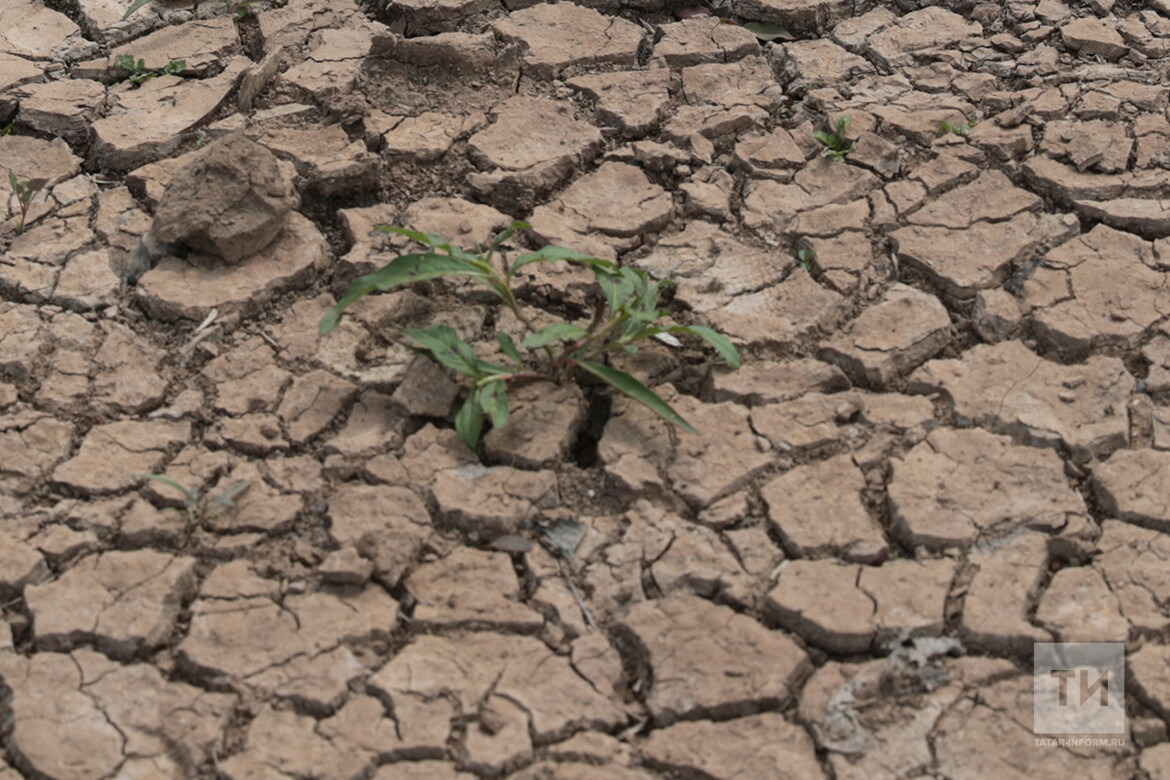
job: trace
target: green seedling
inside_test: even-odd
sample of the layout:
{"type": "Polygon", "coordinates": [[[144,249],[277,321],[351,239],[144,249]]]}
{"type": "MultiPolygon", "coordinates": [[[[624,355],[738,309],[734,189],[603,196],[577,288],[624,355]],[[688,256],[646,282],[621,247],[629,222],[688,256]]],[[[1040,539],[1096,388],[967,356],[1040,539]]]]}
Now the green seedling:
{"type": "Polygon", "coordinates": [[[751,21],[742,23],[743,28],[754,34],[757,39],[763,43],[767,43],[775,40],[790,41],[796,38],[785,28],[774,23],[751,21]]]}
{"type": "Polygon", "coordinates": [[[960,125],[956,125],[946,120],[941,120],[940,126],[944,132],[954,134],[960,136],[967,136],[974,130],[974,122],[966,122],[960,125]]]}
{"type": "Polygon", "coordinates": [[[123,21],[126,20],[136,12],[150,2],[150,0],[134,0],[128,8],[123,17],[123,21]]]}
{"type": "Polygon", "coordinates": [[[535,253],[521,254],[509,263],[497,251],[518,230],[531,228],[527,223],[516,222],[493,239],[486,251],[480,246],[475,253],[451,245],[441,236],[399,227],[379,226],[381,230],[409,238],[427,247],[426,251],[401,255],[380,270],[358,278],[322,320],[319,331],[326,335],[339,324],[343,311],[369,293],[447,276],[467,278],[491,290],[526,328],[528,335],[518,345],[509,334],[499,330],[495,336],[507,366],[485,361],[446,324],[403,331],[433,359],[470,379],[471,389],[454,422],[459,435],[473,449],[477,446],[485,417],[496,427],[504,426],[509,418],[508,389],[514,383],[532,380],[564,382],[582,374],[592,376],[642,404],[667,421],[691,433],[697,432],[669,404],[631,375],[605,363],[606,354],[617,352],[635,353],[638,342],[651,338],[671,339],[671,334],[691,334],[705,340],[733,367],[741,365],[737,351],[726,337],[707,327],[660,323],[665,313],[658,308],[659,294],[673,284],[651,280],[647,273],[556,246],[547,246],[535,253]],[[520,305],[513,287],[517,272],[529,264],[564,261],[590,268],[601,291],[588,326],[560,321],[538,329],[520,305]]]}
{"type": "Polygon", "coordinates": [[[267,2],[269,0],[235,0],[229,3],[229,9],[234,15],[237,20],[242,20],[253,13],[253,6],[259,3],[267,2]]]}
{"type": "Polygon", "coordinates": [[[115,66],[129,72],[128,80],[137,86],[152,78],[161,75],[176,75],[187,69],[187,64],[185,60],[171,60],[160,70],[149,69],[145,65],[145,61],[140,58],[136,60],[131,54],[116,55],[114,62],[115,66]]]}
{"type": "Polygon", "coordinates": [[[812,133],[813,137],[823,145],[822,154],[833,160],[842,160],[853,151],[855,143],[849,141],[846,136],[850,123],[849,117],[845,116],[837,120],[832,131],[816,131],[812,133]]]}
{"type": "Polygon", "coordinates": [[[17,226],[17,234],[22,234],[25,228],[28,213],[35,195],[44,188],[48,180],[42,179],[25,180],[20,178],[13,172],[9,172],[9,181],[11,190],[18,200],[20,211],[19,220],[17,226]]]}
{"type": "Polygon", "coordinates": [[[238,481],[218,495],[209,497],[197,489],[189,489],[172,479],[159,474],[139,473],[134,476],[150,480],[169,487],[179,492],[184,497],[184,509],[188,523],[192,527],[200,525],[214,506],[222,506],[231,509],[239,508],[234,499],[245,491],[250,485],[250,481],[238,481]]]}
{"type": "Polygon", "coordinates": [[[816,252],[811,248],[808,247],[798,250],[797,257],[803,269],[811,274],[814,272],[816,259],[816,252]]]}

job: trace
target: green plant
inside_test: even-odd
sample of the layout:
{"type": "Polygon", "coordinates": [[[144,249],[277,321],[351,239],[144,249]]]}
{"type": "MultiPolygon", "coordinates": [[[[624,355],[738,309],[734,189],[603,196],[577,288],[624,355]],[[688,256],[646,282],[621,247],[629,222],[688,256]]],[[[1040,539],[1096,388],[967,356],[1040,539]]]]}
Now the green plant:
{"type": "Polygon", "coordinates": [[[966,136],[970,134],[974,128],[974,122],[969,121],[960,125],[956,125],[946,120],[941,120],[940,126],[944,132],[962,136],[966,136]]]}
{"type": "Polygon", "coordinates": [[[238,481],[221,493],[213,497],[209,497],[197,489],[189,489],[176,481],[163,475],[147,473],[139,473],[134,476],[150,480],[170,487],[178,491],[184,497],[184,508],[188,522],[192,526],[199,525],[206,516],[212,505],[219,505],[232,509],[239,508],[234,500],[252,484],[248,481],[238,481]]]}
{"type": "Polygon", "coordinates": [[[33,199],[38,192],[43,189],[47,182],[45,179],[22,180],[15,173],[10,171],[9,177],[10,188],[17,198],[20,209],[20,215],[16,233],[23,234],[27,218],[33,199]]]}
{"type": "Polygon", "coordinates": [[[252,14],[253,10],[252,6],[261,3],[265,3],[270,7],[280,7],[284,5],[284,2],[274,2],[271,0],[232,0],[229,4],[229,9],[234,15],[237,20],[241,20],[252,14]]]}
{"type": "Polygon", "coordinates": [[[123,21],[127,20],[131,16],[137,11],[149,3],[151,0],[134,0],[122,17],[123,21]]]}
{"type": "Polygon", "coordinates": [[[853,151],[855,143],[849,141],[846,136],[850,123],[849,117],[843,116],[837,120],[832,131],[813,131],[812,136],[823,145],[822,155],[834,160],[842,160],[853,151]]]}
{"type": "Polygon", "coordinates": [[[458,433],[474,450],[480,437],[485,416],[497,427],[505,425],[509,415],[507,388],[512,383],[529,380],[565,382],[580,372],[593,376],[645,406],[669,422],[694,434],[695,430],[671,406],[634,377],[603,362],[608,352],[636,352],[637,342],[664,334],[689,333],[706,340],[730,364],[738,368],[740,357],[728,338],[707,327],[657,323],[665,314],[658,307],[659,292],[673,283],[652,281],[645,271],[627,268],[554,245],[495,264],[497,250],[517,231],[531,227],[524,222],[515,222],[492,240],[486,252],[480,246],[475,253],[451,245],[440,236],[399,227],[379,226],[381,230],[413,239],[427,247],[427,251],[401,255],[378,271],[358,278],[320,323],[320,333],[327,334],[339,324],[342,313],[355,302],[375,290],[383,291],[411,283],[448,276],[466,277],[490,289],[525,326],[529,334],[518,346],[509,334],[497,331],[496,340],[509,365],[500,365],[484,360],[446,324],[403,331],[436,361],[470,378],[473,388],[454,419],[458,433]],[[570,262],[590,267],[603,295],[597,300],[591,322],[587,326],[559,321],[538,329],[520,305],[512,286],[516,273],[527,265],[544,262],[570,262]]]}
{"type": "Polygon", "coordinates": [[[14,122],[4,125],[0,126],[0,138],[12,134],[14,129],[14,122]]]}
{"type": "Polygon", "coordinates": [[[757,39],[763,43],[767,43],[777,39],[785,41],[795,40],[795,37],[785,28],[780,25],[766,22],[749,21],[743,23],[742,27],[755,35],[757,39]]]}
{"type": "Polygon", "coordinates": [[[815,250],[810,247],[806,247],[798,250],[797,257],[802,268],[809,273],[813,273],[815,268],[816,256],[815,250]]]}
{"type": "Polygon", "coordinates": [[[136,60],[132,55],[124,54],[115,56],[114,64],[117,67],[130,72],[127,79],[136,85],[140,85],[146,81],[159,75],[174,75],[186,70],[187,64],[185,60],[171,60],[160,70],[146,68],[144,60],[140,58],[136,60]]]}

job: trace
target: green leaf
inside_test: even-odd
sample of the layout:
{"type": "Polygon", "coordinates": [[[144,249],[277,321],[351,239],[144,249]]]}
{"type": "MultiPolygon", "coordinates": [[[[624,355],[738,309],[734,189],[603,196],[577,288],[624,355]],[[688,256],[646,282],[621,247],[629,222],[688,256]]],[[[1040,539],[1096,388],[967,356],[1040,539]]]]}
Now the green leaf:
{"type": "Polygon", "coordinates": [[[669,405],[656,394],[632,376],[622,371],[595,362],[579,360],[575,363],[582,368],[633,399],[644,405],[664,419],[688,432],[697,434],[696,430],[669,405]]]}
{"type": "Polygon", "coordinates": [[[615,313],[632,297],[638,293],[638,275],[631,269],[621,268],[616,275],[605,277],[600,277],[596,280],[606,296],[608,310],[611,316],[615,313]]]}
{"type": "Polygon", "coordinates": [[[794,36],[782,26],[773,23],[757,22],[744,22],[743,28],[753,33],[758,40],[768,42],[776,39],[787,40],[795,40],[794,36]]]}
{"type": "Polygon", "coordinates": [[[533,542],[517,535],[504,535],[497,538],[487,544],[486,547],[500,551],[519,553],[527,552],[533,548],[533,542]]]}
{"type": "Polygon", "coordinates": [[[159,474],[139,473],[132,475],[134,476],[150,480],[162,484],[166,485],[178,491],[189,501],[195,493],[174,480],[159,474]]]}
{"type": "Polygon", "coordinates": [[[706,326],[692,325],[690,326],[676,326],[669,328],[669,332],[680,333],[688,333],[698,336],[708,342],[728,364],[735,368],[740,368],[741,360],[738,352],[730,340],[725,336],[706,326]]]}
{"type": "Polygon", "coordinates": [[[215,503],[227,506],[236,509],[237,505],[234,499],[243,492],[252,484],[247,480],[241,480],[234,484],[222,493],[211,499],[211,503],[215,503]]]}
{"type": "Polygon", "coordinates": [[[510,374],[514,373],[515,369],[499,365],[483,360],[477,358],[477,367],[482,375],[481,379],[491,375],[510,374]]]}
{"type": "Polygon", "coordinates": [[[480,404],[483,409],[490,417],[495,428],[502,428],[506,423],[509,416],[506,383],[502,381],[493,381],[478,390],[480,404]]]}
{"type": "Polygon", "coordinates": [[[376,290],[385,291],[401,285],[452,275],[462,275],[480,279],[484,278],[483,272],[456,258],[430,252],[403,255],[395,259],[378,271],[356,278],[336,305],[327,312],[320,325],[319,331],[323,335],[328,333],[340,323],[341,314],[356,301],[376,290]]]}
{"type": "Polygon", "coordinates": [[[458,412],[455,421],[456,430],[464,442],[474,451],[477,447],[482,427],[483,410],[478,401],[478,392],[472,392],[458,412]]]}
{"type": "Polygon", "coordinates": [[[500,246],[519,230],[531,229],[531,225],[522,221],[514,220],[510,225],[493,239],[490,245],[490,252],[494,253],[500,246]]]}
{"type": "Polygon", "coordinates": [[[537,252],[523,255],[517,258],[508,270],[506,277],[511,278],[520,268],[534,263],[543,262],[563,261],[583,264],[593,269],[595,273],[602,275],[611,275],[617,272],[618,268],[614,263],[587,255],[573,250],[551,245],[547,245],[537,252]]]}
{"type": "Polygon", "coordinates": [[[483,373],[479,367],[480,361],[476,355],[473,348],[467,343],[461,340],[456,339],[452,346],[458,356],[470,366],[477,376],[483,373]]]}
{"type": "Polygon", "coordinates": [[[524,362],[512,337],[508,333],[501,331],[497,331],[497,339],[504,354],[513,360],[519,365],[523,366],[524,362]]]}
{"type": "Polygon", "coordinates": [[[181,59],[179,60],[170,60],[164,67],[162,71],[164,75],[175,75],[187,69],[187,63],[185,59],[181,59]]]}
{"type": "Polygon", "coordinates": [[[137,11],[150,2],[150,0],[134,0],[129,7],[122,18],[123,20],[127,20],[131,16],[137,11]]]}
{"type": "Polygon", "coordinates": [[[436,361],[474,378],[479,378],[482,374],[478,367],[479,362],[470,345],[460,340],[453,329],[445,325],[435,325],[424,329],[407,329],[403,332],[419,342],[429,351],[436,361]]]}
{"type": "Polygon", "coordinates": [[[453,248],[442,235],[433,233],[427,233],[409,228],[384,225],[379,225],[376,229],[386,232],[407,237],[428,246],[450,252],[453,248]]]}
{"type": "Polygon", "coordinates": [[[522,342],[521,346],[527,349],[539,348],[556,341],[570,342],[580,338],[588,333],[586,329],[575,324],[559,322],[548,325],[522,342]]]}

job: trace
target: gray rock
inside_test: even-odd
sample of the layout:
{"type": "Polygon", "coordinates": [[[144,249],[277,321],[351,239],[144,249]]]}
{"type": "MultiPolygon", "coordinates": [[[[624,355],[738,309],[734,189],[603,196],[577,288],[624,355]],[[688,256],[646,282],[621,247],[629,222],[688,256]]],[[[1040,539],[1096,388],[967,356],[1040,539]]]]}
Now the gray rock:
{"type": "Polygon", "coordinates": [[[267,247],[280,232],[295,201],[292,184],[283,174],[274,155],[267,149],[242,136],[232,136],[217,142],[203,155],[178,172],[172,180],[158,207],[152,232],[155,238],[164,243],[182,242],[196,249],[216,256],[233,265],[267,247]]]}

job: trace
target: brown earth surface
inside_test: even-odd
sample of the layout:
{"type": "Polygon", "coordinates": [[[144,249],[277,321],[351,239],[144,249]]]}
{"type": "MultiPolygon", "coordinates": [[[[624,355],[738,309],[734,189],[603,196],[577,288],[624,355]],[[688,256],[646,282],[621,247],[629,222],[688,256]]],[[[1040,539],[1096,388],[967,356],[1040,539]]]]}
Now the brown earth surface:
{"type": "MultiPolygon", "coordinates": [[[[380,0],[226,4],[223,0],[159,0],[122,19],[129,0],[0,0],[0,177],[41,181],[21,232],[14,194],[0,236],[0,779],[523,780],[1018,778],[1170,778],[1170,10],[1168,0],[723,0],[717,16],[779,24],[792,33],[768,43],[681,0],[380,0]],[[624,366],[657,387],[702,434],[692,437],[594,386],[519,388],[512,422],[469,451],[452,426],[463,387],[394,339],[400,329],[444,322],[484,348],[521,325],[466,285],[432,282],[363,300],[327,338],[316,326],[350,281],[409,247],[374,226],[404,223],[473,247],[516,219],[534,224],[508,251],[565,245],[676,281],[675,318],[720,329],[740,347],[746,364],[732,373],[694,345],[645,347],[624,366]],[[1032,731],[1033,642],[1125,642],[1127,662],[1123,745],[1036,747],[1032,731]],[[212,497],[244,481],[236,506],[185,512],[183,496],[147,471],[212,497]],[[846,116],[854,149],[843,162],[824,158],[811,135],[846,116]],[[184,70],[133,85],[115,58],[129,53],[153,70],[184,59],[184,70]],[[548,539],[579,541],[571,562],[548,539]],[[504,533],[535,542],[496,550],[504,533]]],[[[538,322],[589,316],[589,275],[541,266],[520,280],[523,303],[538,322]]]]}

